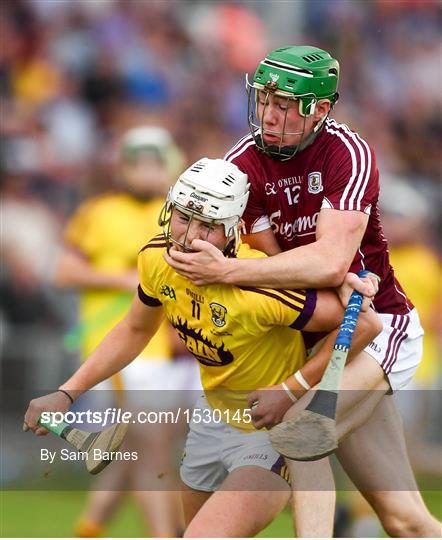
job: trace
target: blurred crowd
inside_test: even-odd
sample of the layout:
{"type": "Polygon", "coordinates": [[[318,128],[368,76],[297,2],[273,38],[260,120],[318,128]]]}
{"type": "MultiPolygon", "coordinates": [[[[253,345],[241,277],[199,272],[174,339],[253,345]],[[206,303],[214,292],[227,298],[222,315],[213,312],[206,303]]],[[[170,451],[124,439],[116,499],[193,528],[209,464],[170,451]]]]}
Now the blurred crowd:
{"type": "Polygon", "coordinates": [[[420,311],[427,334],[426,363],[417,379],[428,389],[440,378],[441,323],[440,256],[437,233],[442,224],[440,186],[442,55],[441,24],[442,6],[438,0],[374,0],[363,2],[344,0],[247,0],[232,2],[205,0],[2,0],[0,15],[0,84],[1,106],[0,145],[1,169],[1,275],[0,282],[4,388],[50,389],[56,387],[77,363],[77,353],[67,349],[63,337],[77,320],[76,294],[57,291],[52,281],[66,223],[84,199],[107,192],[118,185],[118,148],[122,135],[133,126],[158,126],[168,129],[189,164],[202,156],[221,157],[248,128],[244,77],[271,48],[281,45],[306,43],[328,49],[341,63],[340,99],[332,116],[360,132],[375,149],[384,193],[381,206],[393,263],[402,282],[420,311]]]}
{"type": "MultiPolygon", "coordinates": [[[[29,384],[22,378],[30,361],[35,366],[35,356],[58,365],[57,337],[74,316],[73,299],[55,294],[51,287],[51,274],[64,224],[83,199],[113,188],[117,179],[117,147],[120,136],[129,128],[138,125],[157,125],[167,128],[190,162],[202,156],[219,157],[247,130],[244,73],[252,71],[267,50],[278,45],[304,42],[329,49],[340,61],[342,71],[339,102],[333,116],[361,132],[375,149],[384,184],[398,185],[398,191],[390,190],[388,213],[406,214],[417,208],[402,209],[400,188],[412,189],[425,207],[411,239],[438,257],[437,231],[440,226],[441,84],[441,3],[429,0],[350,2],[345,0],[224,2],[196,0],[2,0],[0,21],[1,165],[2,228],[1,239],[2,268],[1,291],[6,360],[13,359],[15,369],[7,370],[6,384],[29,384]],[[22,339],[17,339],[15,328],[20,328],[22,339]]],[[[46,386],[60,379],[60,370],[50,368],[46,386]]]]}

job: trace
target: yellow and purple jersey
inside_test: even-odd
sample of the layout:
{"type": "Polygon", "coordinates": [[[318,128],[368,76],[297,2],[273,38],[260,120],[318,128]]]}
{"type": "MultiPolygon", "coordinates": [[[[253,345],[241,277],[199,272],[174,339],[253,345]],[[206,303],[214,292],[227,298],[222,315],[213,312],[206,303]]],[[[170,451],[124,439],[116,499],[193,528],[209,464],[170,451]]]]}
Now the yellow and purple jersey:
{"type": "MultiPolygon", "coordinates": [[[[139,255],[138,263],[140,283],[138,296],[142,302],[151,307],[162,305],[168,318],[188,350],[199,362],[202,384],[209,402],[213,408],[228,408],[232,412],[247,408],[246,395],[257,388],[279,384],[301,367],[305,361],[305,348],[300,331],[312,316],[316,302],[316,292],[312,290],[281,290],[213,284],[206,286],[197,286],[175,272],[163,259],[166,243],[163,235],[158,235],[143,248],[139,255]]],[[[262,253],[252,250],[246,245],[241,245],[237,257],[264,257],[262,253]]],[[[253,429],[250,423],[233,420],[228,422],[244,429],[253,429]]]]}

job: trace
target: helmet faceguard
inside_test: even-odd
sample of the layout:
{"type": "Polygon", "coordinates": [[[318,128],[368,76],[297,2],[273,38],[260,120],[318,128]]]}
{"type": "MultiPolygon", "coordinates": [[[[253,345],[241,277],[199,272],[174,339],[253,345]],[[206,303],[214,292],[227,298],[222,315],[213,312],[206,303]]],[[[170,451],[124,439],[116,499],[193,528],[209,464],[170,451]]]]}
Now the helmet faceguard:
{"type": "Polygon", "coordinates": [[[223,224],[226,241],[223,251],[226,256],[237,252],[240,238],[239,225],[249,197],[247,175],[241,172],[236,165],[220,159],[213,159],[203,158],[184,171],[175,184],[169,191],[166,201],[159,218],[159,224],[162,226],[169,249],[172,244],[178,245],[185,251],[192,251],[186,241],[191,222],[195,219],[211,225],[223,224]],[[172,237],[171,224],[172,213],[175,209],[190,218],[184,240],[180,242],[172,237]]]}
{"type": "Polygon", "coordinates": [[[154,126],[139,126],[131,129],[125,133],[121,140],[118,186],[125,192],[129,193],[139,200],[147,200],[157,196],[164,196],[176,175],[182,170],[184,162],[183,155],[174,142],[169,132],[162,127],[154,126]]]}
{"type": "Polygon", "coordinates": [[[184,157],[182,153],[176,145],[169,131],[162,127],[150,126],[140,126],[132,128],[124,134],[121,143],[121,161],[129,166],[135,164],[144,153],[149,154],[155,157],[164,164],[169,174],[173,177],[184,167],[184,157]]]}
{"type": "Polygon", "coordinates": [[[315,126],[314,131],[309,137],[304,137],[306,118],[314,114],[317,102],[323,99],[330,100],[332,108],[338,97],[339,63],[326,52],[318,48],[307,46],[292,46],[274,50],[259,64],[251,83],[246,75],[246,86],[248,97],[248,120],[249,128],[257,146],[262,150],[277,159],[284,160],[289,159],[306,146],[315,135],[325,121],[326,116],[315,126]],[[273,132],[266,130],[266,132],[277,136],[280,140],[279,144],[265,144],[263,137],[263,120],[270,94],[286,101],[287,106],[282,130],[273,132]],[[304,119],[304,125],[301,132],[287,132],[285,128],[287,120],[288,107],[292,102],[297,102],[299,109],[299,113],[304,119]],[[300,135],[300,142],[294,146],[282,146],[283,138],[288,135],[300,135]],[[264,98],[261,115],[257,115],[257,106],[259,93],[263,94],[264,98]]]}

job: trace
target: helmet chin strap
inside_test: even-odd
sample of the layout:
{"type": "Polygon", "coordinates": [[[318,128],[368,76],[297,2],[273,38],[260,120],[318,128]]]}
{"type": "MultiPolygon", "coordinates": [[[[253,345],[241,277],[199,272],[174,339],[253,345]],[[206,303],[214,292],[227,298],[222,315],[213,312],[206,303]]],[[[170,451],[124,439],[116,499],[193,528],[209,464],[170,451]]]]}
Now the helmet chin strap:
{"type": "Polygon", "coordinates": [[[268,154],[273,158],[280,161],[285,161],[290,159],[295,156],[298,152],[302,151],[314,142],[319,133],[319,129],[318,131],[310,133],[307,137],[301,139],[300,143],[297,145],[287,145],[281,147],[277,145],[269,145],[265,143],[262,139],[260,135],[257,136],[258,146],[261,147],[264,152],[268,154]]]}
{"type": "Polygon", "coordinates": [[[319,134],[325,122],[329,115],[327,114],[318,122],[311,133],[304,138],[304,131],[302,132],[301,140],[298,145],[287,145],[281,147],[277,145],[269,145],[264,142],[261,135],[257,135],[258,146],[266,153],[270,155],[275,159],[281,161],[285,161],[290,159],[296,155],[297,153],[302,151],[313,143],[319,134]]]}
{"type": "Polygon", "coordinates": [[[329,113],[328,113],[322,117],[318,122],[314,128],[313,131],[313,133],[315,133],[319,132],[329,115],[329,113]]]}
{"type": "Polygon", "coordinates": [[[237,250],[239,246],[235,240],[234,238],[230,240],[229,240],[226,245],[223,251],[224,256],[229,258],[236,257],[237,250]]]}

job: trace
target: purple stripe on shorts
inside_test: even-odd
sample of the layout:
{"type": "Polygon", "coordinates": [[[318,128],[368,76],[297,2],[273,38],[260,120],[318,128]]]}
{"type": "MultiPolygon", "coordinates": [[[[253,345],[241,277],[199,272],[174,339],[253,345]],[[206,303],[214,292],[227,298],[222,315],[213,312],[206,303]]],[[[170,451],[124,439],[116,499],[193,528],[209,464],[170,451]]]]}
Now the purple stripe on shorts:
{"type": "Polygon", "coordinates": [[[397,317],[397,315],[394,315],[392,320],[391,327],[393,327],[393,329],[389,337],[389,338],[387,346],[387,350],[383,361],[382,362],[381,366],[384,370],[385,372],[385,366],[384,366],[388,361],[390,353],[391,344],[395,333],[395,325],[397,317]]]}
{"type": "Polygon", "coordinates": [[[390,372],[393,365],[396,361],[398,356],[399,347],[402,342],[404,337],[407,338],[408,334],[405,332],[408,327],[409,321],[410,323],[409,319],[406,315],[403,319],[399,329],[399,334],[395,341],[396,341],[390,362],[386,367],[387,372],[390,372]]]}
{"type": "Polygon", "coordinates": [[[395,344],[394,349],[393,347],[392,357],[389,363],[385,367],[385,372],[386,374],[390,373],[398,357],[399,348],[403,342],[408,336],[406,332],[410,322],[410,316],[404,316],[398,336],[396,337],[395,344]]]}
{"type": "Polygon", "coordinates": [[[281,470],[285,463],[284,457],[280,455],[278,459],[276,461],[272,466],[270,470],[275,473],[279,475],[281,474],[281,470]]]}
{"type": "Polygon", "coordinates": [[[397,356],[400,346],[404,340],[408,337],[408,334],[404,334],[398,341],[397,343],[396,352],[391,363],[390,364],[386,369],[385,373],[388,375],[390,373],[391,373],[393,367],[396,362],[398,354],[397,356]]]}
{"type": "Polygon", "coordinates": [[[388,367],[390,364],[394,359],[395,352],[398,339],[400,339],[401,335],[400,330],[395,328],[394,328],[391,335],[392,339],[390,351],[388,357],[386,357],[382,365],[382,367],[385,373],[387,373],[388,367]]]}
{"type": "Polygon", "coordinates": [[[401,341],[404,334],[404,331],[408,325],[405,317],[400,316],[400,321],[397,328],[395,332],[395,336],[394,336],[392,349],[390,354],[390,358],[388,360],[385,365],[385,372],[388,373],[390,367],[396,361],[397,357],[398,347],[401,341]]]}
{"type": "Polygon", "coordinates": [[[410,317],[407,315],[404,316],[400,315],[394,315],[391,325],[393,329],[389,337],[387,349],[384,359],[381,366],[386,374],[387,374],[391,371],[392,367],[396,361],[399,348],[401,344],[408,336],[406,330],[410,322],[410,317]]]}

